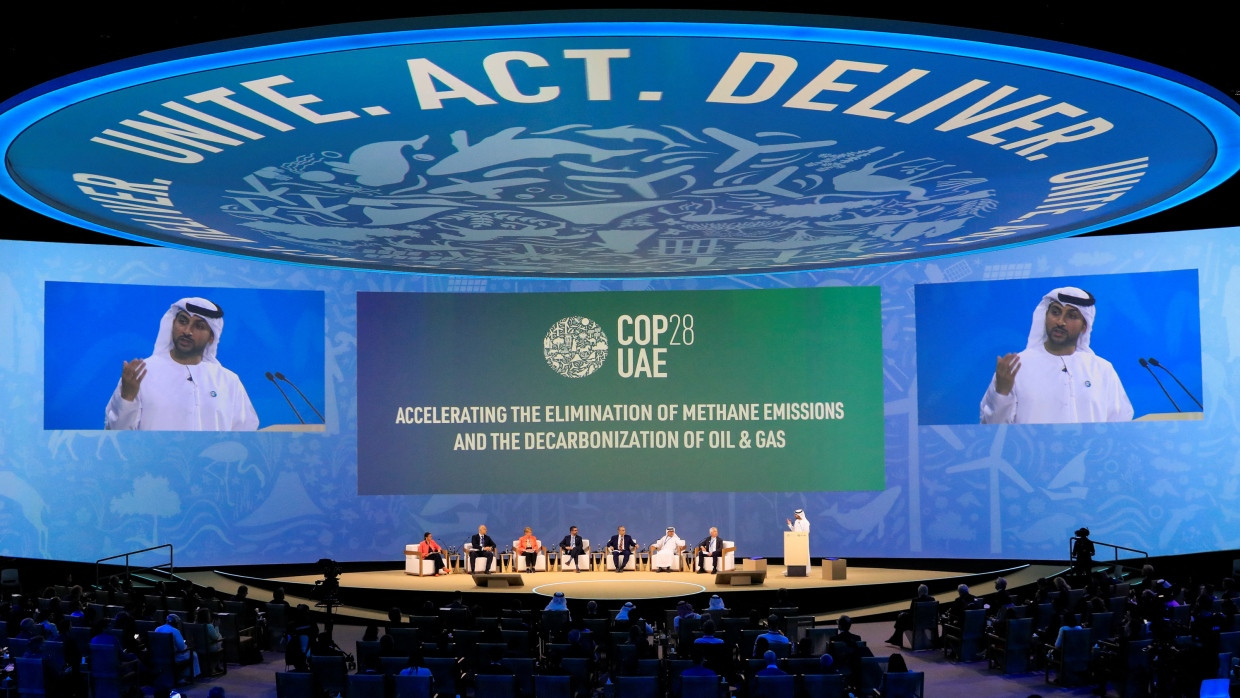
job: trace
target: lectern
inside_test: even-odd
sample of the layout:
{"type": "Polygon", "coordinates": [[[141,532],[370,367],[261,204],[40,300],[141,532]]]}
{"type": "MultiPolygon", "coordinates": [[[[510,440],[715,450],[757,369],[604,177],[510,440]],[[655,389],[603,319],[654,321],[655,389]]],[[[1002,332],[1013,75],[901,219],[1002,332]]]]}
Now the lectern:
{"type": "Polygon", "coordinates": [[[784,533],[784,562],[787,570],[786,577],[806,577],[810,562],[809,543],[809,532],[794,532],[790,531],[784,533]]]}

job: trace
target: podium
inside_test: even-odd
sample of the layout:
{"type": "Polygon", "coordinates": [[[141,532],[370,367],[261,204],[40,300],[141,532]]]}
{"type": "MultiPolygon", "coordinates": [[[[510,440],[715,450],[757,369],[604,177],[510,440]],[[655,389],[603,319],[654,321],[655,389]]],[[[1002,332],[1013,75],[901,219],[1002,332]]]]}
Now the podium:
{"type": "Polygon", "coordinates": [[[784,562],[787,570],[786,577],[806,577],[810,563],[809,540],[809,532],[784,532],[784,562]]]}

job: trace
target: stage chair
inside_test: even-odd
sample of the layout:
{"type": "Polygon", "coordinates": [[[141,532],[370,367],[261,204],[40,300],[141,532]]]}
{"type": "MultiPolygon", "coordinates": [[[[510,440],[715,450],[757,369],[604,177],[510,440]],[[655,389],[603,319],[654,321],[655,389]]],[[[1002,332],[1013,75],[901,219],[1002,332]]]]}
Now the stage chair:
{"type": "Polygon", "coordinates": [[[659,678],[655,676],[616,676],[614,680],[616,698],[657,698],[659,694],[659,678]]]}
{"type": "Polygon", "coordinates": [[[890,656],[876,656],[866,657],[862,656],[860,660],[860,669],[854,682],[857,688],[857,695],[871,695],[878,690],[883,676],[886,672],[890,656]]]}
{"type": "Polygon", "coordinates": [[[221,675],[226,672],[219,669],[224,666],[222,659],[222,649],[216,653],[209,653],[209,642],[206,630],[206,624],[185,622],[182,625],[182,634],[190,649],[198,656],[201,670],[203,675],[221,675]]]}
{"type": "Polygon", "coordinates": [[[550,642],[564,637],[569,628],[569,611],[565,610],[541,610],[540,629],[540,634],[544,641],[550,642]]]}
{"type": "MultiPolygon", "coordinates": [[[[576,558],[576,563],[586,571],[590,570],[591,551],[589,539],[582,538],[582,545],[584,553],[576,558]]],[[[573,565],[573,561],[567,554],[557,550],[556,554],[559,571],[577,571],[577,566],[573,565]]]]}
{"type": "Polygon", "coordinates": [[[910,672],[893,672],[884,674],[877,695],[881,698],[923,698],[924,692],[924,672],[910,672]]]}
{"type": "Polygon", "coordinates": [[[348,692],[348,674],[344,656],[311,656],[309,662],[315,688],[318,692],[331,694],[344,693],[348,692]]]}
{"type": "MultiPolygon", "coordinates": [[[[89,684],[91,688],[91,695],[100,698],[125,695],[137,689],[139,679],[137,671],[122,664],[119,645],[112,645],[88,644],[90,660],[90,673],[89,684]]],[[[10,650],[13,651],[12,638],[10,638],[10,650]]]]}
{"type": "Polygon", "coordinates": [[[1010,618],[1005,621],[1006,631],[1003,636],[989,634],[988,662],[990,666],[1001,670],[1004,674],[1023,673],[1029,670],[1029,662],[1032,649],[1032,618],[1010,618]]]}
{"type": "Polygon", "coordinates": [[[795,691],[795,675],[775,675],[773,676],[755,676],[753,684],[754,688],[753,698],[793,698],[795,691]]]}
{"type": "Polygon", "coordinates": [[[699,676],[680,677],[681,685],[680,698],[722,698],[728,694],[727,684],[721,681],[719,677],[699,676]]]}
{"type": "Polygon", "coordinates": [[[0,592],[7,596],[21,593],[21,586],[19,572],[18,568],[6,568],[0,571],[0,592]]]}
{"type": "Polygon", "coordinates": [[[386,698],[386,677],[381,674],[352,674],[347,676],[347,697],[352,698],[386,698]]]}
{"type": "MultiPolygon", "coordinates": [[[[356,669],[357,673],[363,673],[373,665],[380,666],[380,647],[381,643],[378,641],[371,641],[355,640],[355,649],[356,669]]],[[[407,661],[408,654],[405,655],[407,661]]]]}
{"type": "MultiPolygon", "coordinates": [[[[1150,674],[1150,663],[1149,656],[1146,650],[1153,642],[1149,638],[1140,640],[1129,640],[1126,644],[1122,670],[1116,680],[1116,686],[1117,694],[1122,698],[1133,698],[1147,696],[1150,674]]],[[[1120,649],[1112,644],[1111,649],[1115,651],[1120,649]]]]}
{"type": "MultiPolygon", "coordinates": [[[[475,573],[471,561],[472,543],[467,543],[463,546],[462,559],[462,567],[468,573],[475,573]]],[[[494,558],[491,568],[493,572],[501,572],[501,559],[502,551],[497,550],[494,554],[494,558]]],[[[480,571],[485,571],[486,567],[486,557],[478,556],[477,561],[480,571]]]]}
{"type": "Polygon", "coordinates": [[[172,634],[153,631],[148,631],[147,635],[151,656],[152,667],[154,674],[154,685],[158,688],[173,688],[182,683],[192,682],[193,666],[193,657],[182,661],[176,660],[175,655],[174,639],[172,634]]]}
{"type": "MultiPolygon", "coordinates": [[[[735,570],[735,542],[730,540],[722,541],[724,547],[721,554],[719,571],[723,572],[735,570]]],[[[698,571],[696,547],[687,547],[685,552],[689,555],[690,561],[689,569],[694,572],[698,571]]],[[[709,566],[709,555],[702,560],[709,566]]],[[[711,571],[708,567],[707,572],[711,571]]]]}
{"type": "Polygon", "coordinates": [[[845,698],[845,677],[840,674],[804,674],[799,676],[806,698],[845,698]]]}
{"type": "MultiPolygon", "coordinates": [[[[538,555],[536,559],[534,568],[536,572],[544,572],[549,569],[548,564],[547,551],[540,539],[536,539],[536,544],[538,548],[538,555]]],[[[525,559],[523,554],[517,552],[518,540],[512,540],[513,567],[518,571],[523,572],[525,568],[525,559]]]]}
{"type": "Polygon", "coordinates": [[[909,646],[912,651],[931,649],[938,643],[939,635],[939,601],[914,602],[912,610],[913,618],[913,628],[904,631],[909,646]]]}
{"type": "Polygon", "coordinates": [[[475,698],[517,698],[515,677],[511,675],[496,675],[480,674],[475,677],[475,698]]]}
{"type": "Polygon", "coordinates": [[[1110,612],[1098,612],[1090,615],[1089,620],[1089,627],[1091,631],[1091,636],[1092,644],[1094,644],[1111,639],[1113,635],[1112,630],[1114,615],[1110,612]]]}
{"type": "Polygon", "coordinates": [[[965,610],[963,622],[960,626],[944,625],[943,632],[943,645],[945,655],[950,656],[954,655],[956,661],[963,662],[975,661],[981,648],[981,642],[985,628],[985,619],[986,611],[983,609],[965,610]]]}
{"type": "Polygon", "coordinates": [[[410,655],[420,647],[420,638],[423,634],[417,627],[388,627],[385,634],[392,635],[394,650],[397,654],[396,656],[401,656],[407,659],[410,655]]]}
{"type": "Polygon", "coordinates": [[[536,671],[536,658],[528,656],[519,657],[504,657],[500,662],[511,671],[516,680],[518,694],[522,696],[532,696],[534,689],[534,675],[536,671]]]}
{"type": "Polygon", "coordinates": [[[394,698],[432,698],[432,677],[394,674],[392,678],[394,693],[394,698]]]}
{"type": "Polygon", "coordinates": [[[1091,631],[1086,628],[1063,629],[1061,648],[1047,647],[1053,651],[1047,662],[1045,672],[1046,682],[1051,683],[1051,672],[1057,673],[1056,684],[1066,686],[1077,685],[1088,680],[1091,655],[1091,631]]]}
{"type": "Polygon", "coordinates": [[[276,672],[276,692],[277,698],[314,698],[313,678],[311,674],[302,672],[276,672]]]}
{"type": "Polygon", "coordinates": [[[17,685],[18,695],[22,698],[48,695],[43,668],[43,660],[37,657],[29,658],[21,656],[14,658],[17,675],[17,685]]]}
{"type": "Polygon", "coordinates": [[[240,628],[240,619],[236,614],[226,612],[217,614],[218,626],[223,642],[225,661],[231,664],[241,664],[241,657],[248,655],[250,649],[256,642],[254,635],[255,627],[240,628]]]}
{"type": "MultiPolygon", "coordinates": [[[[380,656],[378,659],[381,671],[384,675],[393,676],[397,675],[404,669],[408,662],[407,657],[402,657],[394,656],[386,657],[380,656]]],[[[360,659],[358,664],[361,665],[360,659]]]]}
{"type": "Polygon", "coordinates": [[[590,665],[590,659],[585,657],[564,657],[561,661],[561,666],[573,680],[575,694],[579,696],[590,695],[592,691],[592,683],[590,665]]]}
{"type": "Polygon", "coordinates": [[[405,547],[405,574],[409,575],[424,576],[432,576],[435,572],[435,566],[433,561],[423,559],[420,554],[420,544],[407,544],[405,547]]]}
{"type": "Polygon", "coordinates": [[[435,694],[453,697],[458,694],[458,680],[460,675],[456,657],[433,657],[429,656],[424,658],[424,664],[432,673],[435,694]]]}
{"type": "Polygon", "coordinates": [[[807,636],[810,641],[812,655],[819,657],[823,654],[828,652],[831,640],[838,632],[838,628],[834,627],[812,627],[807,630],[807,636]]]}
{"type": "MultiPolygon", "coordinates": [[[[615,565],[612,553],[609,550],[604,552],[604,569],[607,571],[615,571],[615,565]]],[[[627,571],[637,571],[638,552],[632,552],[624,569],[627,571]]]]}
{"type": "Polygon", "coordinates": [[[534,675],[534,698],[572,698],[572,677],[567,675],[534,675]]]}
{"type": "Polygon", "coordinates": [[[265,614],[267,621],[268,635],[267,640],[269,649],[282,649],[285,638],[287,626],[286,612],[288,607],[283,604],[275,603],[266,603],[265,608],[265,614]]]}

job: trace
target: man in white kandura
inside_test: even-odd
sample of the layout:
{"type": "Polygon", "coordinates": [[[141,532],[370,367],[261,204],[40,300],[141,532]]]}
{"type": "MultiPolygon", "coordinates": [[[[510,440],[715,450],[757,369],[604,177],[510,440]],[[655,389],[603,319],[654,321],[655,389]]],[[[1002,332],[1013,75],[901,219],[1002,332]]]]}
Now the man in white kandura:
{"type": "Polygon", "coordinates": [[[668,525],[664,536],[651,545],[651,569],[656,572],[671,572],[676,565],[678,557],[686,544],[676,533],[674,527],[668,525]]]}
{"type": "Polygon", "coordinates": [[[134,359],[124,363],[120,380],[106,407],[105,429],[127,430],[252,431],[258,428],[258,418],[243,385],[237,375],[219,364],[217,353],[223,329],[223,310],[205,298],[185,298],[173,303],[162,319],[152,355],[145,359],[134,359]]]}
{"type": "Polygon", "coordinates": [[[786,519],[789,530],[793,532],[801,532],[808,533],[810,530],[810,524],[806,518],[803,509],[798,508],[794,512],[795,519],[786,519]]]}
{"type": "Polygon", "coordinates": [[[995,373],[980,405],[980,422],[986,424],[1017,423],[1072,423],[1130,421],[1135,413],[1112,363],[1097,356],[1090,348],[1090,339],[1096,316],[1095,298],[1083,289],[1061,286],[1044,295],[1034,311],[1026,349],[1018,353],[1009,353],[997,358],[995,373]]]}

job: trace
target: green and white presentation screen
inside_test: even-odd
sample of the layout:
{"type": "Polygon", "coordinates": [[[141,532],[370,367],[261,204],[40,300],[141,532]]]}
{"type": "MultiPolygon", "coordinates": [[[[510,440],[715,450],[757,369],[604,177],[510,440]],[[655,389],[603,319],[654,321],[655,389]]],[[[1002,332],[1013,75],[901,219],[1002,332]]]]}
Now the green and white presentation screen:
{"type": "Polygon", "coordinates": [[[879,288],[873,286],[763,290],[498,294],[358,293],[358,493],[365,494],[664,491],[671,487],[705,492],[876,491],[884,488],[883,389],[879,288]]]}

